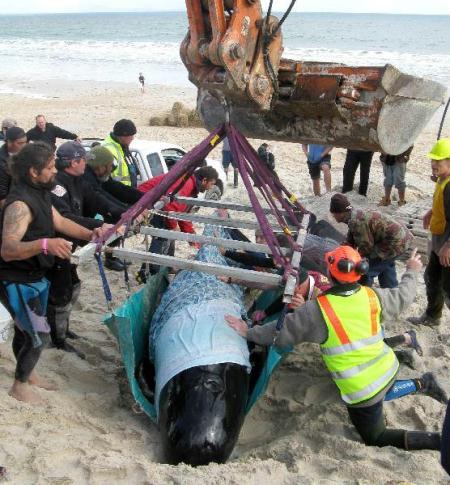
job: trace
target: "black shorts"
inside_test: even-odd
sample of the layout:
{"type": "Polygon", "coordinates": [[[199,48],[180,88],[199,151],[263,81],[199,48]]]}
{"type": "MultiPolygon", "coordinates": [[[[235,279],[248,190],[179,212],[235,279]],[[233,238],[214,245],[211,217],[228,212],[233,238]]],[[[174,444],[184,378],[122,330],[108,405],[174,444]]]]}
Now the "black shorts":
{"type": "Polygon", "coordinates": [[[320,173],[323,165],[328,165],[328,167],[331,167],[331,157],[325,157],[321,162],[312,164],[308,162],[308,168],[310,176],[312,180],[320,178],[320,173]]]}

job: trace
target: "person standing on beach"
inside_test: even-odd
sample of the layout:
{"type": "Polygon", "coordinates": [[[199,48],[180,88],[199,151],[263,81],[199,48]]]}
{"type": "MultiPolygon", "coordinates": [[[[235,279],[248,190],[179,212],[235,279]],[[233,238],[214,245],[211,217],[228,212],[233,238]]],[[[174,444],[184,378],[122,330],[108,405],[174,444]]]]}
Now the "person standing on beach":
{"type": "Polygon", "coordinates": [[[111,175],[113,179],[133,188],[137,188],[137,172],[136,163],[130,150],[130,145],[134,138],[137,132],[135,124],[130,119],[121,119],[114,124],[113,131],[105,139],[101,145],[105,147],[110,151],[117,163],[117,168],[114,169],[111,175]]]}
{"type": "Polygon", "coordinates": [[[141,93],[144,93],[145,91],[145,76],[144,78],[142,71],[141,73],[140,71],[138,81],[139,79],[141,93]]]}
{"type": "Polygon", "coordinates": [[[26,133],[27,140],[32,142],[41,141],[47,143],[54,151],[56,148],[56,140],[57,138],[80,141],[80,138],[75,134],[61,128],[51,123],[47,122],[45,116],[41,114],[36,116],[36,125],[26,133]]]}
{"type": "Polygon", "coordinates": [[[320,173],[323,172],[324,181],[326,192],[331,192],[331,152],[333,147],[313,144],[303,144],[302,147],[303,151],[307,158],[309,173],[311,177],[313,185],[313,192],[315,196],[321,196],[320,179],[320,173]]]}
{"type": "Polygon", "coordinates": [[[329,274],[334,285],[315,299],[307,301],[285,317],[281,331],[277,331],[277,319],[263,325],[258,325],[248,328],[247,322],[230,315],[224,316],[229,325],[245,338],[259,345],[285,348],[304,342],[319,343],[323,360],[347,408],[349,418],[367,446],[392,446],[407,450],[441,450],[441,434],[422,431],[412,431],[386,428],[382,402],[392,400],[414,393],[426,395],[445,405],[448,401],[447,395],[430,371],[415,379],[396,380],[400,365],[393,351],[385,342],[381,323],[395,318],[414,302],[416,291],[416,275],[423,267],[415,249],[406,264],[406,270],[398,289],[373,289],[360,285],[359,281],[367,264],[355,249],[348,246],[341,246],[325,255],[329,274]]]}
{"type": "MultiPolygon", "coordinates": [[[[67,141],[59,147],[56,153],[56,167],[58,171],[55,180],[56,184],[51,193],[52,204],[61,215],[90,230],[98,229],[104,232],[112,226],[95,217],[97,213],[110,222],[117,222],[124,210],[115,210],[106,197],[94,190],[82,177],[85,171],[87,154],[83,146],[75,141],[67,141]]],[[[81,282],[77,273],[77,266],[67,259],[55,257],[55,263],[46,275],[50,285],[47,316],[51,331],[51,339],[54,346],[58,349],[69,352],[73,352],[81,358],[85,358],[84,354],[74,346],[68,343],[66,339],[78,339],[77,335],[69,329],[69,321],[72,308],[78,299],[81,288],[81,282]]],[[[80,244],[78,240],[72,240],[72,252],[80,244]]]]}
{"type": "Polygon", "coordinates": [[[406,166],[414,146],[412,146],[399,155],[390,155],[382,153],[380,157],[383,166],[385,194],[377,205],[382,206],[389,206],[391,203],[391,194],[393,186],[397,187],[399,197],[398,206],[402,206],[406,204],[405,196],[406,188],[405,176],[406,172],[406,166]]]}
{"type": "Polygon", "coordinates": [[[17,126],[13,126],[7,130],[5,137],[5,142],[0,149],[0,208],[2,207],[10,189],[11,181],[8,164],[11,156],[17,154],[26,144],[26,135],[23,129],[17,126]]]}
{"type": "MultiPolygon", "coordinates": [[[[142,193],[136,189],[112,178],[111,175],[115,162],[114,157],[110,150],[103,146],[95,146],[89,153],[87,165],[82,177],[89,185],[92,189],[108,200],[109,209],[113,218],[107,217],[105,222],[117,222],[116,215],[121,214],[127,210],[142,197],[142,193]]],[[[122,261],[108,252],[105,256],[105,267],[114,271],[123,271],[125,267],[122,261]]],[[[110,244],[111,247],[120,243],[119,239],[110,244]]]]}
{"type": "Polygon", "coordinates": [[[15,119],[11,118],[6,118],[2,120],[1,126],[0,141],[5,139],[6,133],[9,128],[17,126],[17,122],[15,119]]]}
{"type": "Polygon", "coordinates": [[[427,298],[427,307],[421,316],[407,318],[411,323],[429,326],[438,326],[441,322],[442,313],[445,303],[450,310],[450,138],[442,138],[436,143],[428,154],[431,162],[433,176],[437,177],[433,198],[433,207],[423,216],[423,227],[431,231],[431,250],[424,276],[427,298]]]}
{"type": "Polygon", "coordinates": [[[346,155],[345,163],[343,169],[343,185],[342,194],[353,190],[354,179],[358,165],[360,169],[360,181],[358,193],[363,196],[367,196],[368,185],[370,173],[371,163],[373,155],[372,151],[352,150],[348,149],[346,155]]]}
{"type": "Polygon", "coordinates": [[[13,184],[6,200],[1,222],[0,271],[0,297],[2,302],[14,317],[15,326],[12,347],[17,361],[13,386],[9,394],[17,400],[38,404],[42,402],[40,396],[33,391],[30,384],[49,390],[56,389],[53,385],[40,378],[35,370],[42,351],[48,342],[50,329],[46,318],[49,284],[44,275],[54,263],[55,256],[64,259],[70,259],[71,255],[72,243],[62,237],[55,237],[56,231],[71,238],[88,241],[98,234],[61,216],[51,203],[50,191],[53,187],[56,173],[55,158],[52,150],[46,143],[38,142],[26,146],[17,154],[13,156],[10,166],[13,184]]]}
{"type": "Polygon", "coordinates": [[[227,182],[228,180],[228,174],[230,163],[233,169],[234,181],[233,185],[235,189],[238,187],[238,174],[239,174],[236,162],[234,159],[230,149],[229,141],[227,137],[224,137],[222,144],[222,164],[226,177],[227,182]]]}
{"type": "Polygon", "coordinates": [[[377,211],[364,209],[354,209],[345,195],[339,193],[332,196],[330,203],[330,212],[338,224],[342,222],[348,225],[348,232],[344,243],[358,249],[361,255],[368,259],[369,265],[369,270],[362,280],[363,284],[372,287],[374,278],[377,277],[381,288],[394,288],[398,286],[395,261],[411,247],[414,236],[405,225],[384,214],[377,211]]]}

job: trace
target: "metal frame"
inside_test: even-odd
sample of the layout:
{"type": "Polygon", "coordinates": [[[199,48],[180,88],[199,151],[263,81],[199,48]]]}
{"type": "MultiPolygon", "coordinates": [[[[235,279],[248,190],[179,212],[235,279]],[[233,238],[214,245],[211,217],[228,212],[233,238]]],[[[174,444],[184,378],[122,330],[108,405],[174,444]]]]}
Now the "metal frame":
{"type": "Polygon", "coordinates": [[[198,271],[219,276],[226,276],[243,281],[276,287],[282,284],[282,276],[275,274],[242,269],[187,259],[171,256],[162,255],[139,250],[135,250],[119,248],[105,248],[105,252],[110,253],[114,256],[129,261],[154,264],[193,271],[198,271]]]}
{"type": "MultiPolygon", "coordinates": [[[[248,242],[200,235],[150,227],[141,227],[140,232],[142,234],[173,240],[212,245],[222,247],[233,249],[248,251],[260,252],[268,254],[273,254],[267,245],[248,242]]],[[[286,248],[281,248],[283,254],[288,254],[292,251],[286,248]]]]}

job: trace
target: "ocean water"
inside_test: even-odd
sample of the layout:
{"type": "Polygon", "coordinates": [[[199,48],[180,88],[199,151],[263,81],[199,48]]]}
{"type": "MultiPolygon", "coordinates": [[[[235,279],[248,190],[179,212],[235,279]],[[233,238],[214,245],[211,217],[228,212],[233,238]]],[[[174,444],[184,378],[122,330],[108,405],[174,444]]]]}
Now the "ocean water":
{"type": "MultiPolygon", "coordinates": [[[[14,80],[32,81],[38,79],[68,79],[119,82],[137,82],[138,72],[143,71],[148,83],[190,86],[186,71],[179,57],[179,45],[187,30],[187,18],[184,12],[164,13],[108,13],[0,16],[0,92],[11,92],[14,88],[14,80]]],[[[381,65],[390,62],[405,72],[433,79],[450,86],[450,16],[426,16],[319,13],[292,13],[283,27],[285,57],[295,59],[340,62],[352,65],[381,65]]]]}

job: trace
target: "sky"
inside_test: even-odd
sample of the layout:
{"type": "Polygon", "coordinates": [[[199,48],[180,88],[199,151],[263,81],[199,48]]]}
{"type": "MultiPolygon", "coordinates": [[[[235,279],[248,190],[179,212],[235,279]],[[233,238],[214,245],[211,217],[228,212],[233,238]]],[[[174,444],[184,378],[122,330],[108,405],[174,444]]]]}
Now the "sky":
{"type": "MultiPolygon", "coordinates": [[[[138,11],[185,11],[185,0],[166,0],[162,2],[158,0],[115,0],[72,0],[65,2],[58,0],[16,0],[12,2],[0,0],[0,10],[2,14],[60,13],[65,12],[98,12],[125,11],[129,12],[138,11]]],[[[338,0],[299,0],[293,11],[312,12],[337,12],[370,13],[417,14],[442,15],[450,15],[450,0],[417,0],[403,1],[381,0],[338,0]]],[[[284,11],[290,2],[286,0],[274,0],[274,11],[284,11]]],[[[268,0],[262,0],[263,7],[267,8],[268,0]]]]}

